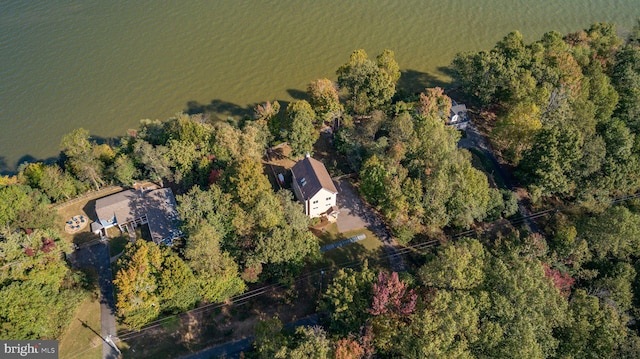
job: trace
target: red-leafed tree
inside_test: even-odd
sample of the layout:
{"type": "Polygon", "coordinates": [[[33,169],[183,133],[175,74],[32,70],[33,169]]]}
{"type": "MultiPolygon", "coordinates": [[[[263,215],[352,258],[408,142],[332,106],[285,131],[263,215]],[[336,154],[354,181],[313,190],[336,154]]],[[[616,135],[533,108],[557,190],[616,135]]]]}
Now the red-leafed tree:
{"type": "Polygon", "coordinates": [[[336,344],[335,355],[335,359],[359,359],[363,357],[365,353],[365,351],[361,344],[352,338],[345,338],[339,340],[336,344]]]}
{"type": "Polygon", "coordinates": [[[452,104],[451,98],[450,98],[445,94],[443,89],[439,87],[427,88],[424,92],[420,94],[419,104],[417,108],[420,115],[425,116],[431,116],[444,119],[448,117],[452,104]]]}
{"type": "Polygon", "coordinates": [[[55,243],[53,239],[51,238],[42,238],[42,242],[43,242],[41,249],[46,253],[48,253],[55,247],[55,243]]]}
{"type": "Polygon", "coordinates": [[[570,288],[575,284],[575,280],[567,273],[562,273],[556,269],[550,268],[548,264],[543,262],[542,264],[544,269],[545,276],[551,279],[562,295],[566,297],[570,294],[570,288]]]}
{"type": "Polygon", "coordinates": [[[404,316],[409,315],[414,311],[417,297],[413,290],[407,290],[407,285],[399,279],[398,275],[395,271],[389,275],[380,271],[377,282],[373,284],[373,300],[372,307],[368,312],[374,315],[380,315],[389,313],[404,316]]]}
{"type": "Polygon", "coordinates": [[[364,352],[364,358],[372,358],[375,353],[375,345],[374,347],[375,334],[371,325],[367,324],[361,328],[361,334],[360,341],[362,345],[364,352]]]}
{"type": "Polygon", "coordinates": [[[220,177],[221,171],[217,169],[212,169],[209,175],[208,180],[209,185],[217,183],[220,177]]]}

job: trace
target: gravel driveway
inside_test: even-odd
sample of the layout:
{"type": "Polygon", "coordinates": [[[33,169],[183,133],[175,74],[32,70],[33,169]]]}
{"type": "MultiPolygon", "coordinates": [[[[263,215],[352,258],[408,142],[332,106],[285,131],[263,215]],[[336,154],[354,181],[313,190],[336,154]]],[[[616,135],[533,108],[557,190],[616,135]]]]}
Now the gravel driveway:
{"type": "Polygon", "coordinates": [[[340,233],[355,229],[368,228],[382,241],[384,249],[387,255],[393,270],[397,272],[406,270],[402,257],[398,252],[396,248],[397,244],[385,223],[375,212],[364,203],[360,197],[356,188],[346,179],[334,182],[338,191],[337,204],[340,210],[338,217],[337,224],[340,233]]]}
{"type": "Polygon", "coordinates": [[[337,201],[337,205],[340,211],[337,221],[338,229],[340,233],[362,228],[369,227],[373,224],[371,220],[371,212],[364,204],[360,198],[357,190],[347,179],[343,179],[334,182],[338,190],[337,201]]]}

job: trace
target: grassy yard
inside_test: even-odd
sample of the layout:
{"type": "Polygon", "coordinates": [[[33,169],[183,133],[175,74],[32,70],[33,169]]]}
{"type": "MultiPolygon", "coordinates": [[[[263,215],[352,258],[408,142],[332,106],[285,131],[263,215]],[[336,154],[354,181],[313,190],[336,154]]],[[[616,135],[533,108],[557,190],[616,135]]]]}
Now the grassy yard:
{"type": "Polygon", "coordinates": [[[63,205],[58,208],[59,219],[58,222],[58,229],[61,234],[62,238],[70,242],[80,245],[99,238],[100,237],[91,232],[90,223],[97,218],[95,211],[95,203],[96,199],[124,190],[120,187],[114,187],[112,190],[89,196],[78,201],[67,205],[63,205]],[[89,222],[84,229],[72,234],[65,232],[65,223],[71,218],[82,214],[89,222]]]}
{"type": "Polygon", "coordinates": [[[59,343],[60,358],[93,358],[97,359],[102,358],[102,340],[98,334],[101,330],[100,317],[100,307],[99,300],[93,294],[81,303],[77,310],[76,314],[59,343]]]}
{"type": "Polygon", "coordinates": [[[362,234],[366,234],[366,238],[360,241],[348,244],[328,251],[324,253],[323,260],[317,264],[318,267],[335,266],[339,266],[346,263],[361,262],[366,258],[377,259],[383,251],[381,241],[373,232],[366,228],[358,229],[339,234],[336,223],[326,226],[324,231],[318,230],[313,230],[314,234],[319,238],[321,246],[340,241],[362,234]]]}
{"type": "Polygon", "coordinates": [[[109,239],[109,244],[110,256],[112,257],[117,255],[121,253],[129,242],[129,240],[128,236],[124,235],[123,237],[122,235],[117,237],[109,239]]]}

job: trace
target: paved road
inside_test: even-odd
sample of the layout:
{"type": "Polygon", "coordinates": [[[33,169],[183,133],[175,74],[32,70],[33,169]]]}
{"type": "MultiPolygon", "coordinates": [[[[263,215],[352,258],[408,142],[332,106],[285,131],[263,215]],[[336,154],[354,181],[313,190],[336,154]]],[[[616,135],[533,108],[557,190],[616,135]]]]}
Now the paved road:
{"type": "Polygon", "coordinates": [[[515,190],[514,181],[510,174],[504,171],[494,154],[487,139],[480,133],[472,122],[470,122],[466,129],[466,138],[461,139],[458,144],[458,147],[467,149],[474,148],[480,150],[490,161],[494,169],[494,176],[499,176],[507,188],[515,193],[518,201],[518,210],[525,220],[524,223],[530,233],[536,233],[539,231],[535,223],[529,218],[530,212],[523,203],[523,200],[515,190]]]}
{"type": "Polygon", "coordinates": [[[398,254],[397,244],[389,229],[376,212],[364,203],[360,197],[356,188],[345,178],[335,182],[339,194],[337,200],[340,211],[338,218],[338,228],[341,233],[349,230],[367,227],[383,242],[383,247],[392,267],[393,271],[400,272],[405,271],[406,269],[402,256],[398,254]]]}
{"type": "MultiPolygon", "coordinates": [[[[254,340],[253,336],[250,337],[205,349],[199,352],[181,357],[180,359],[201,359],[220,358],[231,359],[240,358],[240,354],[249,350],[252,349],[252,345],[254,340]]],[[[287,329],[293,329],[300,326],[311,326],[318,325],[318,314],[312,315],[288,324],[283,327],[287,329]]]]}
{"type": "Polygon", "coordinates": [[[100,288],[101,326],[101,334],[103,341],[103,359],[114,359],[120,357],[115,347],[114,343],[116,335],[115,309],[114,290],[112,282],[112,273],[110,263],[109,245],[105,242],[99,242],[89,246],[78,248],[74,254],[74,262],[79,267],[92,267],[96,268],[100,288]]]}

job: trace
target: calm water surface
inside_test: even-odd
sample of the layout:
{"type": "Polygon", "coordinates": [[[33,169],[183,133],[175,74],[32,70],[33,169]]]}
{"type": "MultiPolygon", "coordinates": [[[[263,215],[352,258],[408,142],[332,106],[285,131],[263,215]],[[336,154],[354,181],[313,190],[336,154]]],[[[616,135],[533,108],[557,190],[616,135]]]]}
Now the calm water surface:
{"type": "Polygon", "coordinates": [[[57,155],[60,137],[78,127],[88,128],[94,135],[104,137],[122,135],[144,118],[165,119],[187,108],[192,101],[216,108],[222,117],[239,113],[264,100],[292,100],[312,80],[323,77],[335,78],[335,69],[347,61],[352,49],[363,48],[373,57],[385,47],[394,50],[402,70],[419,75],[415,79],[425,84],[449,80],[443,70],[458,51],[487,49],[511,30],[520,29],[527,42],[535,40],[546,31],[555,30],[565,33],[587,27],[594,22],[615,22],[622,33],[629,29],[640,14],[638,0],[581,1],[573,0],[353,0],[349,1],[311,0],[290,0],[268,1],[244,0],[190,1],[0,0],[0,170],[12,170],[25,158],[43,159],[57,155]]]}

